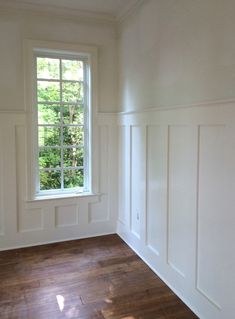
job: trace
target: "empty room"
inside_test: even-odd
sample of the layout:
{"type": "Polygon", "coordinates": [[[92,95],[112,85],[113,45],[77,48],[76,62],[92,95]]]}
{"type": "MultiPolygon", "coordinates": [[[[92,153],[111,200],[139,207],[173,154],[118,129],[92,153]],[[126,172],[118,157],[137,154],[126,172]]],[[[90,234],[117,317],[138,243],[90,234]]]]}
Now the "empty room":
{"type": "Polygon", "coordinates": [[[235,315],[235,212],[235,0],[0,0],[0,319],[233,319],[235,315]]]}

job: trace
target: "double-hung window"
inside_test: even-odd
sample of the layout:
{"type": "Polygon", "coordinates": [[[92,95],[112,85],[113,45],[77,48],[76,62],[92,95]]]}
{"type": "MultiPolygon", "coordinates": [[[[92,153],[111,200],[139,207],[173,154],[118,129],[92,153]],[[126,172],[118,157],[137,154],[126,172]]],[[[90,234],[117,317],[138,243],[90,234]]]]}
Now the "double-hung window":
{"type": "Polygon", "coordinates": [[[35,79],[35,109],[37,133],[36,161],[36,193],[39,195],[56,194],[60,194],[72,192],[85,192],[90,190],[90,180],[89,176],[90,172],[90,114],[89,107],[90,103],[89,66],[88,60],[86,56],[82,56],[43,50],[34,50],[35,79]]]}

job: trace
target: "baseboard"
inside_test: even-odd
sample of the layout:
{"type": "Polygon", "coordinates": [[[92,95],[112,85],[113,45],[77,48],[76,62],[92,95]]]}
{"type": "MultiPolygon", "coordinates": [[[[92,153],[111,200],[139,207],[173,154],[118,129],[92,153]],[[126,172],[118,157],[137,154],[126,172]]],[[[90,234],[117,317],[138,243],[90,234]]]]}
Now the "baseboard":
{"type": "Polygon", "coordinates": [[[98,233],[90,234],[82,236],[74,237],[63,239],[48,241],[42,242],[44,241],[37,242],[39,243],[21,245],[11,246],[6,248],[0,249],[0,253],[2,251],[7,251],[17,249],[32,247],[36,247],[38,246],[51,244],[56,243],[71,241],[76,240],[89,238],[98,237],[109,235],[113,235],[117,233],[115,232],[106,232],[102,233],[98,233]]]}

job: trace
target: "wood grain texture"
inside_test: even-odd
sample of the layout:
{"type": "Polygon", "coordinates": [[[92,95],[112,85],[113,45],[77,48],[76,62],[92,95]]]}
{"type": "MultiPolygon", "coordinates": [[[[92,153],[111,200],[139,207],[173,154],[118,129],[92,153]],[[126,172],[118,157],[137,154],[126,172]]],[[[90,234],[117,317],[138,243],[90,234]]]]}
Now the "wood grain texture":
{"type": "Polygon", "coordinates": [[[91,319],[192,319],[197,318],[125,243],[116,235],[105,236],[40,246],[15,250],[0,252],[0,319],[63,319],[68,318],[91,319]]]}

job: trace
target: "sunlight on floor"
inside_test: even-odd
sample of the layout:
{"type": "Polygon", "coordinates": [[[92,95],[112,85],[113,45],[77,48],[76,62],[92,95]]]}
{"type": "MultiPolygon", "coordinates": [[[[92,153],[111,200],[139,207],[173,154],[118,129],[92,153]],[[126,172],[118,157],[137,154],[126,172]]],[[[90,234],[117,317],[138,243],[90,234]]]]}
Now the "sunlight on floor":
{"type": "Polygon", "coordinates": [[[65,300],[63,296],[61,295],[56,295],[57,302],[60,310],[62,312],[64,309],[64,302],[65,300]]]}
{"type": "Polygon", "coordinates": [[[77,306],[67,305],[65,308],[65,298],[61,295],[56,295],[57,302],[59,307],[59,310],[64,313],[65,318],[69,318],[68,319],[76,317],[79,315],[79,308],[78,310],[77,306]]]}
{"type": "Polygon", "coordinates": [[[109,304],[113,303],[113,301],[112,300],[107,298],[106,300],[105,298],[105,302],[109,304]]]}
{"type": "Polygon", "coordinates": [[[72,307],[66,311],[65,312],[65,317],[70,319],[71,318],[77,318],[79,314],[79,309],[76,308],[76,306],[74,306],[72,307]]]}

